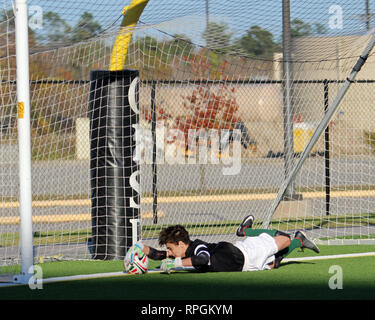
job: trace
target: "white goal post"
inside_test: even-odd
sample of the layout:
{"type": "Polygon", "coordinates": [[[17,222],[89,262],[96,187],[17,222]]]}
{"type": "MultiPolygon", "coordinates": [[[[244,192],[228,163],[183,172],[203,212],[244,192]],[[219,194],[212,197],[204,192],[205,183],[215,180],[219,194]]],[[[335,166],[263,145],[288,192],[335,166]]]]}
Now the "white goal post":
{"type": "Polygon", "coordinates": [[[15,282],[28,283],[30,277],[34,275],[32,220],[32,185],[31,162],[31,140],[30,121],[29,58],[28,33],[28,13],[27,0],[15,0],[15,19],[16,41],[17,84],[18,125],[19,170],[19,181],[20,187],[19,191],[20,213],[20,239],[21,261],[21,274],[14,278],[15,282]]]}

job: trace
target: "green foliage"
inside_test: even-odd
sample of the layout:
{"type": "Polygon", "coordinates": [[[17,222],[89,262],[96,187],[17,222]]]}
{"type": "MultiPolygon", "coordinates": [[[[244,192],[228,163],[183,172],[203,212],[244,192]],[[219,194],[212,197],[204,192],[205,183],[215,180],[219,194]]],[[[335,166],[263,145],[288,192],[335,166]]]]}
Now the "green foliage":
{"type": "Polygon", "coordinates": [[[291,21],[291,37],[297,37],[308,36],[312,34],[312,29],[311,25],[306,23],[303,21],[299,19],[296,18],[291,21]]]}
{"type": "Polygon", "coordinates": [[[303,37],[324,34],[328,31],[327,30],[325,26],[319,23],[315,23],[312,25],[301,20],[297,18],[296,18],[291,21],[291,36],[292,38],[297,37],[303,37]]]}
{"type": "Polygon", "coordinates": [[[98,34],[102,29],[101,25],[96,21],[95,21],[93,16],[92,14],[88,12],[84,12],[81,17],[76,26],[73,27],[73,34],[71,39],[74,43],[89,39],[90,38],[98,34]]]}
{"type": "Polygon", "coordinates": [[[203,39],[206,41],[206,46],[211,50],[213,50],[218,53],[223,54],[228,53],[231,46],[230,44],[232,35],[231,33],[228,33],[228,25],[224,23],[220,23],[210,22],[207,28],[202,34],[203,39]]]}
{"type": "Polygon", "coordinates": [[[71,26],[56,13],[49,11],[43,15],[43,23],[45,28],[48,32],[45,37],[48,42],[53,43],[65,43],[69,41],[69,35],[71,31],[71,26]]]}
{"type": "Polygon", "coordinates": [[[39,33],[37,38],[41,44],[46,45],[62,45],[70,43],[75,43],[86,40],[96,35],[103,30],[99,22],[95,21],[93,15],[87,11],[82,14],[78,22],[73,26],[69,25],[57,12],[47,11],[43,16],[43,23],[45,32],[39,33]]]}
{"type": "Polygon", "coordinates": [[[189,57],[191,53],[194,49],[194,45],[192,43],[191,39],[186,36],[187,35],[179,34],[174,34],[172,40],[166,42],[163,47],[162,60],[165,61],[173,59],[175,57],[189,57]]]}
{"type": "Polygon", "coordinates": [[[372,152],[375,152],[375,132],[373,131],[364,131],[364,137],[365,141],[370,147],[372,152]]]}
{"type": "Polygon", "coordinates": [[[274,52],[280,51],[280,46],[274,42],[273,35],[272,33],[256,25],[250,28],[243,37],[242,37],[236,42],[235,46],[240,48],[250,56],[255,57],[267,58],[272,59],[274,52]]]}

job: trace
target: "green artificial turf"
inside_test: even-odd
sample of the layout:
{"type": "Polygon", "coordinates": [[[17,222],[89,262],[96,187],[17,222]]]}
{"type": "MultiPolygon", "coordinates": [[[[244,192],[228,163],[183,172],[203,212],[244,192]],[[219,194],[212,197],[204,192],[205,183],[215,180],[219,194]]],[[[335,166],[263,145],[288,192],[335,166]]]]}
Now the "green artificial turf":
{"type": "MultiPolygon", "coordinates": [[[[0,299],[59,299],[70,300],[81,299],[90,300],[94,299],[127,300],[251,300],[289,299],[298,300],[357,299],[362,300],[375,299],[375,257],[369,257],[346,258],[323,260],[295,261],[284,262],[279,269],[253,272],[201,273],[190,271],[180,271],[169,274],[153,273],[141,275],[123,275],[112,277],[50,283],[44,283],[42,289],[31,290],[28,286],[0,287],[0,299]],[[340,266],[343,276],[343,289],[330,289],[329,284],[330,278],[337,274],[328,272],[332,266],[340,266]]],[[[122,261],[63,261],[59,262],[50,262],[39,265],[42,269],[44,278],[84,274],[108,272],[118,272],[123,270],[122,261]]],[[[375,246],[361,246],[320,246],[321,250],[320,256],[338,254],[364,252],[375,252],[375,246]]],[[[312,256],[311,251],[301,252],[296,251],[287,258],[307,256],[312,256]]],[[[157,268],[161,263],[157,261],[151,261],[150,269],[157,268]]]]}

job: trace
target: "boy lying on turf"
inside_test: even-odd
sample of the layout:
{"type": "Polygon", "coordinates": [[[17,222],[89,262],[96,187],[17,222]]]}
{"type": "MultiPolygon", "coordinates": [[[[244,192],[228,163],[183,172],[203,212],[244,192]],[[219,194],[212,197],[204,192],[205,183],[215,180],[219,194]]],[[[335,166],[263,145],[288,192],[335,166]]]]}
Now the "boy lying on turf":
{"type": "Polygon", "coordinates": [[[233,244],[228,242],[208,243],[198,239],[192,241],[187,230],[183,226],[179,225],[171,226],[162,230],[159,236],[159,243],[162,247],[164,244],[168,250],[160,250],[138,243],[129,250],[140,250],[153,260],[162,260],[161,271],[168,272],[173,269],[185,267],[193,267],[198,270],[203,272],[210,271],[214,272],[227,271],[252,271],[278,268],[282,259],[288,255],[296,248],[308,248],[319,254],[319,249],[312,241],[308,239],[303,231],[297,231],[292,241],[289,234],[277,230],[259,229],[251,229],[255,217],[250,215],[245,218],[236,231],[237,236],[246,238],[233,244]]]}

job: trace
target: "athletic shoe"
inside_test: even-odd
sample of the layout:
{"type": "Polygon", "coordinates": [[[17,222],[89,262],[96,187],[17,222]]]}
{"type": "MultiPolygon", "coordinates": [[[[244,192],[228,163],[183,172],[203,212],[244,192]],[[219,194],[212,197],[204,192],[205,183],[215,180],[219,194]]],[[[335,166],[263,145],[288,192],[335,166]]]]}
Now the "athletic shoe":
{"type": "Polygon", "coordinates": [[[236,235],[240,237],[246,236],[245,235],[244,231],[245,229],[246,228],[251,228],[254,220],[254,216],[252,215],[247,215],[239,226],[236,231],[236,235]]]}
{"type": "Polygon", "coordinates": [[[297,231],[295,234],[294,238],[296,238],[300,240],[302,245],[301,249],[306,248],[307,248],[317,253],[321,252],[320,251],[316,244],[312,241],[307,238],[306,234],[302,231],[297,231]]]}
{"type": "Polygon", "coordinates": [[[276,257],[275,258],[274,265],[274,269],[280,268],[279,267],[281,262],[283,258],[283,256],[278,256],[276,257]]]}

